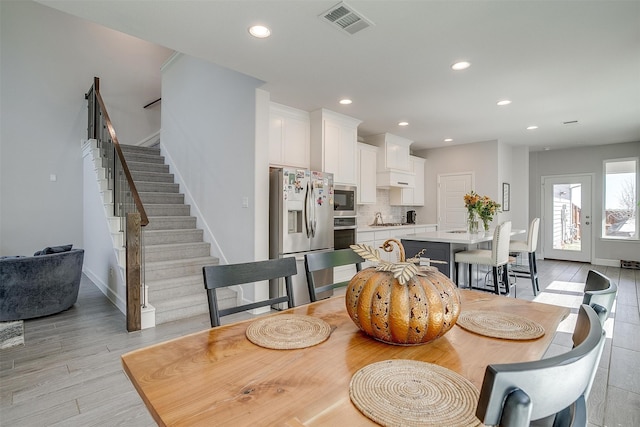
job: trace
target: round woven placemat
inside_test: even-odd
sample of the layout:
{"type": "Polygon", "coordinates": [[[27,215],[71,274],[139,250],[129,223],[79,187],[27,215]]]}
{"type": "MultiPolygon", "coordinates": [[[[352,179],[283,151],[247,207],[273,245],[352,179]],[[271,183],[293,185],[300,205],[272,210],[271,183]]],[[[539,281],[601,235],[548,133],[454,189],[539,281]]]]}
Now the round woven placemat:
{"type": "Polygon", "coordinates": [[[296,349],[308,347],[316,345],[326,340],[329,336],[331,332],[331,327],[328,323],[321,319],[310,316],[290,314],[277,315],[261,318],[251,323],[246,331],[247,338],[253,343],[262,347],[273,349],[296,349]]]}
{"type": "Polygon", "coordinates": [[[488,311],[474,310],[463,311],[459,316],[456,324],[465,329],[472,332],[489,337],[516,340],[528,340],[540,338],[545,334],[544,328],[536,322],[521,316],[512,314],[488,311]]]}
{"type": "Polygon", "coordinates": [[[434,364],[412,360],[387,360],[365,366],[354,374],[350,383],[350,397],[355,406],[367,417],[384,426],[477,426],[482,425],[475,415],[479,392],[471,382],[453,371],[434,364]]]}

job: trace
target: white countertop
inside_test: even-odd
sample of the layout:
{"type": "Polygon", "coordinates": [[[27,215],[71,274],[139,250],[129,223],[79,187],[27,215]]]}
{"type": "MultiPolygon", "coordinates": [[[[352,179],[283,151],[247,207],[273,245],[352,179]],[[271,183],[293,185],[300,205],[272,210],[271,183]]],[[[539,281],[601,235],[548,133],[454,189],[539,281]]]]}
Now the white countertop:
{"type": "MultiPolygon", "coordinates": [[[[494,230],[492,229],[487,232],[475,234],[471,234],[465,231],[462,232],[453,230],[445,231],[434,231],[403,236],[403,239],[408,240],[447,243],[453,243],[469,245],[474,244],[491,241],[493,237],[494,230]]],[[[526,233],[526,230],[515,229],[511,231],[511,236],[526,233]]]]}
{"type": "Polygon", "coordinates": [[[380,226],[362,225],[358,225],[357,230],[358,232],[367,231],[375,231],[392,230],[412,228],[421,227],[437,227],[437,224],[401,224],[403,225],[391,226],[380,226]]]}

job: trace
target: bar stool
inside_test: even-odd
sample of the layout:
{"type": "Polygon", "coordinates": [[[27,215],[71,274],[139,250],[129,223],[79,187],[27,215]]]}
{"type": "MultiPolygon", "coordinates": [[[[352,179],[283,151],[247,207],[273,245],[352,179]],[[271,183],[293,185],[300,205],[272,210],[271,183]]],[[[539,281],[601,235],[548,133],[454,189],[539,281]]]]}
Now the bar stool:
{"type": "Polygon", "coordinates": [[[528,253],[528,263],[529,267],[528,271],[520,271],[516,269],[513,270],[516,276],[521,277],[530,277],[534,296],[536,296],[539,289],[538,276],[535,253],[537,246],[540,218],[534,218],[530,224],[526,241],[512,240],[509,243],[509,251],[511,254],[524,253],[528,253]]]}
{"type": "Polygon", "coordinates": [[[477,249],[458,252],[454,256],[456,279],[456,285],[458,285],[459,278],[458,267],[458,263],[464,263],[469,265],[469,287],[471,287],[472,265],[483,265],[490,266],[492,270],[494,288],[496,294],[500,294],[498,275],[498,268],[502,266],[502,279],[506,289],[505,293],[509,294],[508,264],[509,260],[509,240],[511,232],[511,221],[506,221],[501,224],[495,229],[491,249],[477,249]]]}

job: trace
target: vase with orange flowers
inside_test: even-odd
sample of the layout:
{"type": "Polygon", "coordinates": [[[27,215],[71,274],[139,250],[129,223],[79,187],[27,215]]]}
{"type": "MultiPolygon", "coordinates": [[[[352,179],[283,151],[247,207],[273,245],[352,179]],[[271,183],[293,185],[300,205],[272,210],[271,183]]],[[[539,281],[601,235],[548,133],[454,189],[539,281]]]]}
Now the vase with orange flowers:
{"type": "Polygon", "coordinates": [[[490,222],[493,220],[493,216],[498,212],[501,205],[491,199],[487,196],[481,196],[474,191],[471,192],[464,195],[464,201],[468,214],[467,222],[469,234],[477,234],[479,231],[479,221],[482,221],[484,231],[488,231],[490,222]]]}
{"type": "Polygon", "coordinates": [[[479,209],[482,203],[482,199],[474,190],[469,193],[465,194],[464,199],[465,206],[467,210],[467,220],[468,232],[471,234],[477,234],[479,230],[479,209]]]}

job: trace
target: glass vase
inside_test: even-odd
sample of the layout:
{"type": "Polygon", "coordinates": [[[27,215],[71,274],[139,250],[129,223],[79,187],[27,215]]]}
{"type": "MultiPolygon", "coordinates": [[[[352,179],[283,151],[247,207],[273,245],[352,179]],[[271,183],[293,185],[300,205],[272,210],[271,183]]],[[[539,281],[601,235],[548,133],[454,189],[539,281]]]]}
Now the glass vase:
{"type": "Polygon", "coordinates": [[[479,230],[479,223],[477,214],[473,212],[470,212],[468,218],[468,232],[471,234],[478,234],[479,230]]]}

